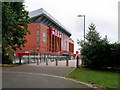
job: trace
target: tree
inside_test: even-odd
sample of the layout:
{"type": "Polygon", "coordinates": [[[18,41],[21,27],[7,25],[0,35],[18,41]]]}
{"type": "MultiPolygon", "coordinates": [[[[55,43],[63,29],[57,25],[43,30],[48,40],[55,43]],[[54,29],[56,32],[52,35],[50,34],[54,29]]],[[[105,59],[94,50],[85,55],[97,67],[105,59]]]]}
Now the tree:
{"type": "Polygon", "coordinates": [[[33,51],[33,55],[36,55],[35,48],[33,51]]]}
{"type": "Polygon", "coordinates": [[[86,41],[81,40],[81,41],[77,39],[77,43],[80,47],[81,45],[81,49],[82,48],[87,46],[96,44],[97,41],[98,43],[101,39],[101,37],[97,31],[96,28],[95,24],[91,23],[88,28],[88,32],[85,36],[85,39],[86,41]]]}
{"type": "Polygon", "coordinates": [[[30,23],[29,20],[28,11],[25,10],[22,2],[2,2],[2,16],[5,16],[3,17],[2,18],[2,47],[3,55],[1,56],[3,56],[2,60],[3,58],[3,63],[7,63],[6,60],[10,61],[12,58],[9,57],[14,56],[10,54],[12,53],[18,49],[22,50],[22,47],[24,47],[24,45],[27,41],[25,37],[28,34],[26,33],[30,34],[30,31],[28,29],[28,24],[30,23]]]}
{"type": "MultiPolygon", "coordinates": [[[[103,54],[109,49],[106,48],[108,44],[107,37],[106,37],[102,39],[101,38],[101,37],[97,31],[96,28],[95,24],[91,23],[88,28],[88,32],[85,37],[86,41],[80,40],[82,41],[78,40],[77,41],[78,45],[81,46],[81,55],[83,56],[82,59],[82,64],[88,67],[96,68],[97,67],[101,67],[101,63],[102,65],[101,61],[103,60],[105,63],[104,55],[105,55],[107,54],[103,54]]],[[[104,64],[103,66],[105,66],[104,64]]]]}

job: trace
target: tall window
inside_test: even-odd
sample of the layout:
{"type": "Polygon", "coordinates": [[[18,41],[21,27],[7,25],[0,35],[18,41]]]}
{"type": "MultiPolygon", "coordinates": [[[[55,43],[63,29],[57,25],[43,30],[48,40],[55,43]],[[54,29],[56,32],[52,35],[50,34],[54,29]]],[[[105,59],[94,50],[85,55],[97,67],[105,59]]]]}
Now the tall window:
{"type": "MultiPolygon", "coordinates": [[[[39,26],[37,26],[37,46],[39,46],[39,26]]],[[[39,50],[38,47],[37,49],[39,50]]]]}
{"type": "Polygon", "coordinates": [[[37,51],[39,51],[39,47],[37,47],[37,51]]]}

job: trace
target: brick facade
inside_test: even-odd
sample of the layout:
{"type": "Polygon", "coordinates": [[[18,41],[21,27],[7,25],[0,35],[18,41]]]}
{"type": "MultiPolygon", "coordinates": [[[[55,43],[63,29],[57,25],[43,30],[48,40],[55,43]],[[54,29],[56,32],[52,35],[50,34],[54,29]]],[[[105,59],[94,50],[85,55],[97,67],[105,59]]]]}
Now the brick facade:
{"type": "Polygon", "coordinates": [[[53,53],[58,53],[59,51],[59,54],[66,54],[70,55],[74,53],[74,41],[65,35],[61,33],[57,30],[53,30],[53,28],[50,34],[50,30],[49,27],[46,26],[41,23],[32,23],[28,25],[28,29],[30,30],[31,34],[26,36],[27,42],[25,45],[26,46],[22,48],[22,51],[33,51],[35,48],[35,51],[37,51],[37,47],[39,48],[39,52],[44,53],[52,52],[53,53]],[[37,26],[39,26],[39,45],[37,45],[37,26]],[[45,37],[43,37],[43,32],[45,35],[45,37]],[[43,38],[46,41],[44,42],[43,43],[43,38]]]}

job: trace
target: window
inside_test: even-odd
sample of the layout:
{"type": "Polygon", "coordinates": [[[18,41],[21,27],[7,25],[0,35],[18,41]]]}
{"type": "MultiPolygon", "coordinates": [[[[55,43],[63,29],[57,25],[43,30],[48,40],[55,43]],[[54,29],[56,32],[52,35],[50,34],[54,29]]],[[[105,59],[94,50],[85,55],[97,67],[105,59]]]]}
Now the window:
{"type": "MultiPolygon", "coordinates": [[[[39,45],[39,26],[37,26],[37,47],[39,45]]],[[[39,47],[36,48],[38,48],[39,51],[39,47]]]]}
{"type": "Polygon", "coordinates": [[[37,47],[37,51],[39,51],[39,47],[37,47]]]}
{"type": "Polygon", "coordinates": [[[39,28],[39,26],[37,26],[37,31],[39,28]]]}
{"type": "Polygon", "coordinates": [[[37,42],[39,42],[39,37],[37,37],[37,42]]]}
{"type": "Polygon", "coordinates": [[[39,44],[39,42],[37,42],[37,47],[39,44]]]}

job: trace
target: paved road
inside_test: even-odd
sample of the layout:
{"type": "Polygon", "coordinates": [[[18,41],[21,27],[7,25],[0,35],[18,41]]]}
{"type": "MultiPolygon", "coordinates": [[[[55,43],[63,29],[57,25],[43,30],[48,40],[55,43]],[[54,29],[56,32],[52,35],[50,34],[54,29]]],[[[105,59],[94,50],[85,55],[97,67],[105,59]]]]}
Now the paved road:
{"type": "Polygon", "coordinates": [[[76,82],[73,82],[73,81],[58,77],[44,75],[40,74],[24,73],[14,73],[4,72],[3,75],[3,88],[89,88],[85,86],[76,82]]]}
{"type": "Polygon", "coordinates": [[[3,84],[2,82],[3,88],[89,88],[77,82],[64,78],[67,74],[71,72],[74,68],[69,67],[53,66],[46,66],[31,64],[25,64],[27,65],[23,65],[16,67],[3,68],[3,84]]]}

